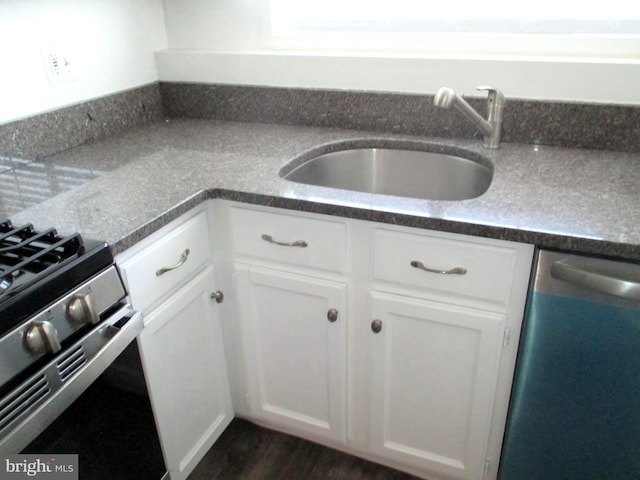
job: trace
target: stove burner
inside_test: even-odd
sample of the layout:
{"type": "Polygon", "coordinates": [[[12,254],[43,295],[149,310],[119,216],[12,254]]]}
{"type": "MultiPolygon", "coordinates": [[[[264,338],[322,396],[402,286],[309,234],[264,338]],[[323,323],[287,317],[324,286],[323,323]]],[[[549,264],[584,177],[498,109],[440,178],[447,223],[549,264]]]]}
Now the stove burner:
{"type": "Polygon", "coordinates": [[[0,223],[0,296],[13,295],[47,275],[53,270],[67,261],[83,253],[84,249],[81,237],[78,233],[67,237],[60,237],[53,228],[40,232],[35,231],[33,225],[29,224],[19,227],[14,227],[8,219],[0,223]]]}

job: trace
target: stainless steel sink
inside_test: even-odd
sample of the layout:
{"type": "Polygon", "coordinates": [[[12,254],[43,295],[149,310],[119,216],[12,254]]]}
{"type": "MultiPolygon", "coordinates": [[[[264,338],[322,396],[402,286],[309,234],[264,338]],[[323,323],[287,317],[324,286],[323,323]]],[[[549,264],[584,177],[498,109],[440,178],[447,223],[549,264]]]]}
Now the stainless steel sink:
{"type": "Polygon", "coordinates": [[[281,172],[281,176],[294,182],[370,193],[375,193],[434,200],[464,200],[481,196],[489,187],[493,177],[493,171],[490,165],[456,155],[392,148],[352,148],[315,156],[292,168],[285,166],[281,172]]]}

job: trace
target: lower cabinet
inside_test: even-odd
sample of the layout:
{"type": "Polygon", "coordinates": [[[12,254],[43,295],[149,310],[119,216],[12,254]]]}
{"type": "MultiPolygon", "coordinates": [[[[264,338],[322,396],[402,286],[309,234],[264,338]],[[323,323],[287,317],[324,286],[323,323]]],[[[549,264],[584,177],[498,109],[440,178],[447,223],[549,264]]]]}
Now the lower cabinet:
{"type": "Polygon", "coordinates": [[[296,434],[431,480],[477,480],[496,479],[533,251],[530,245],[344,219],[334,219],[302,213],[230,204],[230,250],[232,257],[239,344],[236,364],[243,365],[241,379],[234,382],[234,396],[242,401],[241,414],[273,428],[296,434]]]}
{"type": "Polygon", "coordinates": [[[145,327],[138,339],[147,382],[165,459],[171,480],[181,480],[185,479],[232,420],[233,416],[220,322],[215,300],[210,297],[215,282],[212,268],[208,267],[160,305],[145,316],[145,327]]]}
{"type": "Polygon", "coordinates": [[[217,203],[214,233],[203,209],[192,213],[119,260],[133,306],[143,311],[146,325],[138,340],[165,459],[172,480],[185,480],[232,419],[231,385],[237,413],[260,423],[433,480],[479,480],[496,479],[533,251],[528,245],[231,203],[217,203]],[[226,289],[224,333],[214,295],[216,277],[226,289]],[[228,379],[226,356],[234,374],[228,379]],[[209,247],[217,236],[216,253],[209,247]]]}
{"type": "Polygon", "coordinates": [[[371,368],[370,386],[371,390],[371,448],[374,454],[398,463],[431,472],[439,478],[482,479],[484,474],[489,422],[492,414],[505,322],[504,315],[395,295],[373,292],[371,296],[372,311],[371,368]]]}
{"type": "Polygon", "coordinates": [[[247,396],[251,415],[258,419],[313,438],[342,442],[346,442],[346,284],[269,269],[236,264],[234,269],[237,288],[244,359],[247,371],[247,396]]]}

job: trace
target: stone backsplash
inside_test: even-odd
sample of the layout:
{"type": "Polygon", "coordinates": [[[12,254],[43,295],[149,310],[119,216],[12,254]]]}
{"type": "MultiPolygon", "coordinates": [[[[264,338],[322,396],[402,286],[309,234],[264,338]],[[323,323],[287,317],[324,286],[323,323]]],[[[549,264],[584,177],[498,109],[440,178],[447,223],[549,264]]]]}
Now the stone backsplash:
{"type": "MultiPolygon", "coordinates": [[[[411,94],[207,84],[160,82],[16,121],[0,125],[0,158],[39,159],[81,144],[122,132],[133,127],[171,117],[201,118],[231,121],[330,127],[436,137],[480,138],[480,134],[456,111],[434,108],[433,96],[411,94]]],[[[632,106],[534,101],[507,98],[503,124],[503,142],[534,144],[640,153],[640,106],[632,106]]],[[[485,101],[475,98],[469,101],[482,115],[485,111],[485,101]]]]}
{"type": "Polygon", "coordinates": [[[88,142],[122,132],[139,125],[163,119],[163,111],[159,83],[148,85],[37,115],[0,125],[0,157],[36,160],[88,142]]]}
{"type": "MultiPolygon", "coordinates": [[[[177,83],[160,83],[165,113],[171,117],[207,118],[236,121],[334,127],[425,136],[470,138],[482,136],[456,111],[439,109],[433,105],[433,96],[408,94],[262,87],[177,83]]],[[[522,100],[507,98],[504,113],[502,137],[503,142],[561,146],[575,148],[598,149],[640,153],[640,106],[627,106],[580,103],[564,103],[522,100]]],[[[482,99],[473,98],[469,102],[485,117],[486,105],[482,99]]]]}

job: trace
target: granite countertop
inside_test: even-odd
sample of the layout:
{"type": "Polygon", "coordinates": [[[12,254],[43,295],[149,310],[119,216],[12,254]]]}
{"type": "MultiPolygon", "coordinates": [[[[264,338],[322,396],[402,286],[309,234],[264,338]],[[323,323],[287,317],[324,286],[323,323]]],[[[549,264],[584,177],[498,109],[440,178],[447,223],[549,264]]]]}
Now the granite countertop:
{"type": "Polygon", "coordinates": [[[32,169],[45,170],[48,183],[53,184],[70,172],[81,178],[69,189],[52,190],[54,196],[34,205],[0,213],[11,217],[14,223],[31,222],[38,228],[54,226],[63,234],[78,231],[85,237],[107,240],[116,255],[206,199],[220,198],[354,218],[530,243],[545,247],[573,250],[640,261],[640,155],[636,154],[513,144],[504,144],[496,151],[485,150],[477,139],[459,140],[414,137],[324,128],[202,120],[172,119],[131,130],[124,134],[88,144],[51,156],[40,162],[11,165],[11,158],[0,164],[3,189],[20,189],[20,171],[32,169]],[[278,174],[281,167],[304,152],[335,142],[359,143],[371,138],[383,138],[387,141],[427,142],[435,146],[444,144],[488,158],[494,167],[494,179],[488,191],[478,198],[464,201],[430,201],[354,192],[299,184],[282,179],[278,174]]]}

